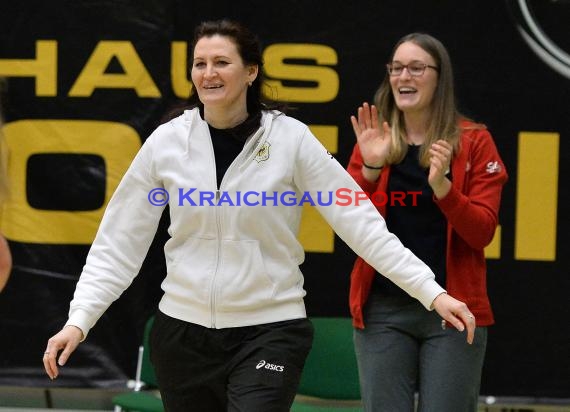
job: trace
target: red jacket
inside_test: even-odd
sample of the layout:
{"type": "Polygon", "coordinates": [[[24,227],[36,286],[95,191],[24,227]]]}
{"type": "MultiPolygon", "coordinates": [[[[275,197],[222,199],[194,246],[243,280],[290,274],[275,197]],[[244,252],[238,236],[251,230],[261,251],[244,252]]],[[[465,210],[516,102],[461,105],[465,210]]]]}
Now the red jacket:
{"type": "MultiPolygon", "coordinates": [[[[486,288],[486,263],[483,249],[491,242],[497,226],[502,187],[508,179],[506,170],[490,134],[484,126],[465,121],[461,125],[463,129],[460,139],[460,151],[453,158],[451,163],[452,177],[452,189],[442,200],[433,199],[447,219],[446,281],[445,288],[451,296],[466,303],[476,318],[478,327],[494,324],[494,320],[486,288]]],[[[349,298],[354,327],[364,328],[362,309],[369,295],[375,273],[375,269],[358,256],[352,271],[349,298]]],[[[378,181],[374,183],[368,182],[361,173],[362,158],[357,144],[353,152],[347,169],[363,190],[370,194],[376,191],[386,194],[390,172],[390,165],[384,168],[378,181]]],[[[381,215],[386,216],[386,206],[378,206],[381,215]]]]}

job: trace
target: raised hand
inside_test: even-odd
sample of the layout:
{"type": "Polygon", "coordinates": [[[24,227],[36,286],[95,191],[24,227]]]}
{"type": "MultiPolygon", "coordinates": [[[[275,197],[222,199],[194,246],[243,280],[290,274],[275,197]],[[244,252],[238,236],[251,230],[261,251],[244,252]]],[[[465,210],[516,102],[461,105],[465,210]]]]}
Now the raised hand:
{"type": "Polygon", "coordinates": [[[378,114],[376,107],[365,102],[358,110],[357,114],[358,118],[351,116],[351,121],[357,140],[364,163],[368,165],[376,167],[383,166],[391,147],[391,129],[387,122],[383,122],[382,129],[379,127],[378,114]]]}

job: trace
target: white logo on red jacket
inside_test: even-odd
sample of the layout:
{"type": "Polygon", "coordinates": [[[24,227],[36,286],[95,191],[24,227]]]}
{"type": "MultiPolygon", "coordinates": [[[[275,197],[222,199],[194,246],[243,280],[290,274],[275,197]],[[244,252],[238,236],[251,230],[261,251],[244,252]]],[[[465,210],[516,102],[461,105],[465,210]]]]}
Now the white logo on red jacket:
{"type": "Polygon", "coordinates": [[[486,172],[489,173],[497,173],[501,171],[502,170],[501,166],[498,161],[490,161],[492,162],[488,162],[486,166],[486,172]]]}

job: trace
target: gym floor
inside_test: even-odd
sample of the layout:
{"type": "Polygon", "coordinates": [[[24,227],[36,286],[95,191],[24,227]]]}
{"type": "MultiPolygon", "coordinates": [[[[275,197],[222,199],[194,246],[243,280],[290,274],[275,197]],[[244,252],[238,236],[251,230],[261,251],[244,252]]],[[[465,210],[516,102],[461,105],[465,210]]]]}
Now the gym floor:
{"type": "MultiPolygon", "coordinates": [[[[121,391],[117,389],[92,389],[58,388],[51,389],[43,388],[31,388],[0,386],[0,412],[43,412],[47,411],[62,412],[83,412],[87,411],[96,412],[106,412],[113,411],[112,397],[121,391]]],[[[481,397],[478,412],[570,412],[570,399],[545,399],[523,398],[498,398],[486,396],[488,397],[481,397]]],[[[335,408],[332,404],[329,412],[334,412],[335,408]]]]}

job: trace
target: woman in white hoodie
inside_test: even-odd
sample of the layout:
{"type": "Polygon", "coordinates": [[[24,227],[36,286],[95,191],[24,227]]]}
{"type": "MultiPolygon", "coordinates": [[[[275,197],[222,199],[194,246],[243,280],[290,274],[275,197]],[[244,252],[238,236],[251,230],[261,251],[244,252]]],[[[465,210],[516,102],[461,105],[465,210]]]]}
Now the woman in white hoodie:
{"type": "Polygon", "coordinates": [[[310,132],[307,126],[262,102],[262,59],[258,39],[240,24],[226,20],[202,23],[196,30],[192,50],[191,76],[194,87],[191,109],[160,127],[146,140],[109,203],[70,304],[69,320],[61,331],[49,339],[43,361],[47,373],[52,380],[109,305],[123,293],[138,272],[155,233],[164,206],[168,201],[171,221],[166,249],[167,275],[161,287],[164,291],[151,335],[151,357],[157,376],[162,397],[167,411],[288,411],[295,395],[303,366],[312,342],[312,326],[305,313],[303,279],[299,267],[305,256],[297,237],[303,202],[313,203],[339,236],[358,254],[428,308],[433,309],[460,330],[467,329],[467,342],[473,339],[474,321],[466,305],[448,295],[434,280],[434,273],[387,231],[383,219],[369,200],[356,200],[362,190],[310,132]]]}

